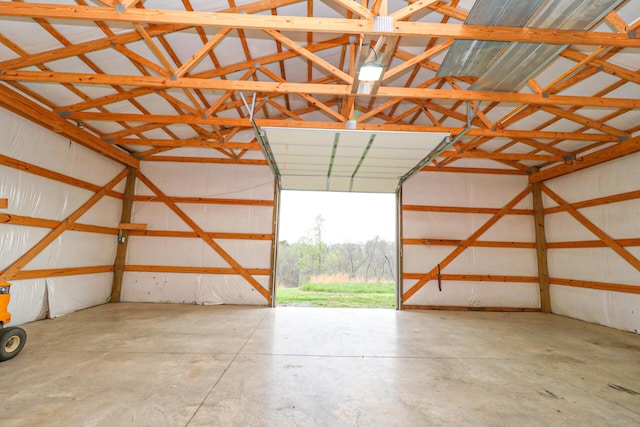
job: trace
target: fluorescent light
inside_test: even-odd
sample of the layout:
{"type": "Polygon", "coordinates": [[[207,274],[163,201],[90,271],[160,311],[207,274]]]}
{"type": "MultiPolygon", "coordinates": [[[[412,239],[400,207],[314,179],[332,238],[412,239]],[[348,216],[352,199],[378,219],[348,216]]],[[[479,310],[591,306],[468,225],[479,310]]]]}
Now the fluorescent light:
{"type": "Polygon", "coordinates": [[[383,66],[381,64],[374,62],[365,62],[360,68],[358,76],[358,79],[362,81],[377,81],[381,79],[382,74],[383,70],[383,66]]]}

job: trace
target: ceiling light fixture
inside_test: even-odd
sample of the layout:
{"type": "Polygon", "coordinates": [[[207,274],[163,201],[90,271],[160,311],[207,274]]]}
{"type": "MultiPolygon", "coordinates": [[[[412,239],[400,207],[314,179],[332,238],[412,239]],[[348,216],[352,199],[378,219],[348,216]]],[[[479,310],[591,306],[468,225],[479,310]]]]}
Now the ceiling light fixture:
{"type": "Polygon", "coordinates": [[[383,71],[383,65],[377,62],[373,61],[366,61],[360,68],[358,75],[358,79],[361,81],[377,81],[381,79],[383,71]]]}

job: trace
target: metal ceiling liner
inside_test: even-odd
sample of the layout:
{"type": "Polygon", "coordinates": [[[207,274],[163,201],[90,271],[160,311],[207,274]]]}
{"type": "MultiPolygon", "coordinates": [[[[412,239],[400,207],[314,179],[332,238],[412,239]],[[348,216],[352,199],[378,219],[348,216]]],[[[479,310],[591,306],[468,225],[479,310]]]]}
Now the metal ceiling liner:
{"type": "MultiPolygon", "coordinates": [[[[441,65],[438,75],[472,76],[479,78],[469,89],[488,91],[516,91],[568,46],[536,43],[510,43],[487,41],[483,42],[471,41],[474,45],[471,55],[455,45],[463,41],[456,41],[441,65]]],[[[478,0],[472,9],[482,9],[469,15],[465,23],[475,25],[511,26],[527,17],[528,22],[518,25],[527,27],[569,30],[585,30],[596,24],[608,13],[620,4],[623,0],[595,0],[586,2],[582,0],[557,0],[549,2],[518,0],[504,2],[499,0],[478,0]],[[491,22],[487,22],[487,14],[498,13],[491,22]],[[508,14],[517,10],[515,17],[508,14]],[[532,10],[534,2],[537,10],[532,10]]]]}
{"type": "Polygon", "coordinates": [[[396,191],[400,178],[409,172],[427,156],[444,140],[449,137],[450,133],[388,132],[356,130],[302,129],[267,127],[261,127],[261,137],[276,166],[273,170],[278,174],[281,188],[287,190],[302,190],[391,193],[396,191]]]}

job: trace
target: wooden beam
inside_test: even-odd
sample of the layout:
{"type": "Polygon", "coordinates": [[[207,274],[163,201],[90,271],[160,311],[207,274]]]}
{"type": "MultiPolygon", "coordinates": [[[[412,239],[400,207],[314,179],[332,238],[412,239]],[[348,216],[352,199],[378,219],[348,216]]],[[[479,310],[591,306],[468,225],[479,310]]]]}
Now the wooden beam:
{"type": "MultiPolygon", "coordinates": [[[[233,275],[238,273],[234,268],[213,267],[195,267],[156,265],[125,265],[125,271],[146,272],[180,273],[195,274],[210,274],[233,275]]],[[[248,274],[265,276],[271,274],[271,269],[259,269],[247,269],[248,274]]]]}
{"type": "Polygon", "coordinates": [[[214,35],[211,39],[188,60],[182,64],[182,66],[175,72],[175,76],[180,77],[184,76],[188,71],[192,68],[206,55],[215,48],[216,45],[225,38],[227,34],[231,31],[231,28],[222,28],[219,32],[214,35]]]}
{"type": "Polygon", "coordinates": [[[168,162],[191,163],[227,164],[260,166],[267,166],[268,164],[266,160],[252,159],[239,159],[237,160],[225,158],[216,158],[194,157],[168,156],[151,156],[149,157],[144,157],[144,161],[168,162]]]}
{"type": "Polygon", "coordinates": [[[271,299],[270,292],[261,285],[255,278],[218,244],[194,221],[182,210],[152,182],[138,170],[137,177],[154,193],[195,232],[206,243],[232,267],[233,271],[241,276],[270,303],[271,299]]]}
{"type": "Polygon", "coordinates": [[[505,27],[397,21],[393,23],[393,28],[389,32],[375,31],[373,19],[359,20],[339,18],[322,18],[310,17],[189,11],[142,9],[132,8],[121,14],[107,7],[10,2],[12,3],[0,3],[0,16],[10,16],[34,18],[123,22],[157,24],[172,24],[207,27],[230,27],[240,29],[274,30],[344,34],[385,34],[393,36],[414,37],[455,38],[459,39],[533,42],[553,44],[567,44],[624,47],[640,47],[640,39],[632,38],[625,34],[551,29],[505,27]]]}
{"type": "Polygon", "coordinates": [[[636,270],[640,271],[640,260],[615,241],[615,240],[590,221],[573,207],[548,187],[543,184],[541,184],[542,191],[558,204],[560,205],[581,224],[604,242],[609,247],[635,268],[636,270]]]}
{"type": "Polygon", "coordinates": [[[536,183],[532,185],[532,190],[534,213],[533,217],[535,230],[538,277],[539,289],[540,295],[541,311],[547,313],[551,313],[551,304],[549,286],[549,275],[547,257],[547,247],[545,231],[545,227],[544,208],[542,199],[541,184],[536,183]]]}
{"type": "Polygon", "coordinates": [[[402,298],[405,302],[423,287],[429,281],[436,277],[439,268],[443,269],[459,256],[467,247],[474,242],[508,212],[529,194],[532,186],[528,186],[479,228],[469,237],[465,240],[450,254],[428,273],[422,275],[418,282],[405,292],[402,298]]]}
{"type": "Polygon", "coordinates": [[[7,209],[8,207],[8,199],[6,198],[0,198],[0,209],[7,209]]]}
{"type": "MultiPolygon", "coordinates": [[[[8,224],[12,224],[33,227],[49,228],[53,229],[60,225],[61,221],[37,218],[11,214],[0,214],[0,223],[8,224]]],[[[74,231],[78,231],[96,233],[118,235],[118,230],[114,228],[85,224],[75,223],[70,225],[68,229],[74,231]]]]}
{"type": "MultiPolygon", "coordinates": [[[[445,239],[414,238],[403,237],[401,243],[404,245],[414,245],[437,246],[459,246],[462,242],[461,240],[445,239]]],[[[535,243],[529,242],[490,241],[476,241],[468,245],[471,247],[491,247],[514,248],[520,248],[535,249],[535,243]]]]}
{"type": "MultiPolygon", "coordinates": [[[[587,240],[585,241],[575,241],[553,242],[547,244],[547,249],[570,248],[580,248],[603,247],[608,247],[603,241],[599,240],[587,240]]],[[[616,243],[623,247],[630,246],[640,246],[640,238],[629,238],[627,239],[615,239],[616,243]]]]}
{"type": "Polygon", "coordinates": [[[109,265],[105,266],[74,267],[32,270],[23,270],[15,274],[12,280],[21,280],[38,278],[66,276],[81,275],[102,273],[106,272],[110,272],[114,270],[113,265],[109,265]]]}
{"type": "MultiPolygon", "coordinates": [[[[191,203],[194,204],[204,204],[227,205],[233,205],[238,206],[242,205],[247,206],[263,206],[270,207],[274,206],[274,201],[266,199],[249,199],[221,198],[199,197],[168,196],[173,202],[181,204],[191,203]]],[[[153,196],[137,195],[134,199],[137,202],[162,202],[153,196]]]]}
{"type": "Polygon", "coordinates": [[[118,237],[118,242],[116,254],[114,261],[114,273],[110,297],[110,303],[117,303],[121,301],[121,293],[124,274],[124,269],[126,262],[126,256],[129,238],[129,230],[132,229],[122,225],[129,225],[132,217],[132,213],[135,191],[136,169],[129,167],[126,181],[121,213],[121,221],[118,227],[120,229],[118,237]]]}
{"type": "MultiPolygon", "coordinates": [[[[401,210],[406,211],[431,212],[460,213],[489,214],[497,214],[501,209],[497,208],[469,207],[449,206],[438,206],[416,205],[403,205],[401,210]]],[[[509,215],[532,215],[533,211],[530,209],[513,209],[505,213],[509,215]]]]}
{"type": "MultiPolygon", "coordinates": [[[[228,90],[271,93],[302,93],[344,96],[351,94],[351,85],[338,84],[274,82],[212,79],[189,77],[171,79],[155,76],[117,75],[20,70],[8,70],[0,74],[0,81],[30,81],[78,84],[135,86],[155,88],[185,88],[215,90],[228,90]]],[[[378,90],[377,96],[394,98],[399,97],[413,99],[438,99],[500,102],[539,105],[568,105],[584,107],[589,106],[636,109],[640,108],[640,100],[633,98],[594,97],[583,96],[551,95],[505,92],[499,92],[464,90],[455,90],[383,86],[378,90]]],[[[100,113],[81,113],[93,115],[91,120],[100,120],[100,113]]],[[[69,118],[78,118],[77,113],[73,113],[69,118]]]]}
{"type": "Polygon", "coordinates": [[[567,279],[551,277],[550,280],[551,284],[558,285],[576,287],[618,292],[636,294],[640,294],[640,286],[636,285],[629,285],[612,283],[567,279]]]}
{"type": "MultiPolygon", "coordinates": [[[[571,206],[575,209],[579,209],[587,207],[598,206],[606,204],[622,202],[624,201],[638,199],[640,198],[640,190],[639,190],[611,195],[583,201],[572,203],[571,206]]],[[[564,211],[564,207],[560,206],[545,208],[545,214],[549,214],[564,211]]]]}
{"type": "MultiPolygon", "coordinates": [[[[129,236],[146,236],[161,237],[184,238],[197,238],[199,237],[197,233],[193,231],[180,231],[158,230],[129,230],[129,236]]],[[[273,234],[245,233],[236,233],[214,232],[205,232],[209,237],[213,239],[249,240],[273,240],[273,234]]],[[[0,215],[0,224],[2,221],[2,215],[0,215]]]]}
{"type": "Polygon", "coordinates": [[[128,166],[139,167],[139,161],[127,153],[116,148],[99,139],[88,132],[60,117],[56,114],[48,110],[36,103],[3,85],[0,85],[0,105],[9,110],[45,128],[58,133],[111,159],[128,166]]]}
{"type": "Polygon", "coordinates": [[[619,143],[615,147],[610,147],[605,150],[601,150],[583,157],[578,161],[552,167],[530,175],[529,180],[530,183],[540,182],[561,176],[623,157],[629,155],[640,152],[640,136],[637,136],[619,143]]]}
{"type": "Polygon", "coordinates": [[[125,169],[103,187],[68,217],[30,249],[0,273],[0,281],[9,281],[52,242],[80,218],[85,213],[99,201],[103,196],[123,179],[127,173],[127,169],[125,169]]]}
{"type": "MultiPolygon", "coordinates": [[[[458,274],[441,274],[441,280],[448,281],[460,281],[467,282],[465,281],[478,282],[504,282],[533,283],[538,283],[538,277],[526,276],[491,275],[480,275],[458,274]]],[[[403,278],[405,279],[414,280],[419,279],[424,275],[421,273],[403,273],[403,278]]]]}

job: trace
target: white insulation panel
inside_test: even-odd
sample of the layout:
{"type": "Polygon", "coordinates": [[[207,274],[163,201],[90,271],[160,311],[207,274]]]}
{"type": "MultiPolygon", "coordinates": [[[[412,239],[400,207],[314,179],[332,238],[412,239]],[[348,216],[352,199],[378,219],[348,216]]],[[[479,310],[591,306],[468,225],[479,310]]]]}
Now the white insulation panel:
{"type": "MultiPolygon", "coordinates": [[[[464,207],[501,208],[527,187],[527,178],[522,176],[420,172],[403,185],[403,205],[464,207]]],[[[411,305],[482,307],[540,308],[538,282],[442,281],[442,291],[438,289],[437,281],[433,280],[427,283],[404,304],[411,305]]],[[[441,274],[510,276],[537,277],[537,261],[535,248],[472,247],[468,248],[442,269],[441,274]]],[[[403,238],[420,239],[465,240],[490,219],[492,214],[434,212],[404,210],[402,222],[403,238]]],[[[481,236],[478,241],[514,242],[535,243],[535,233],[532,215],[505,215],[481,236]]],[[[402,269],[404,273],[426,274],[435,268],[455,250],[456,246],[404,244],[403,248],[402,269]]],[[[528,196],[517,205],[517,209],[532,209],[532,198],[528,196]]],[[[403,292],[410,290],[417,281],[405,279],[403,283],[403,292]]]]}
{"type": "MultiPolygon", "coordinates": [[[[195,237],[130,236],[126,265],[178,267],[231,268],[230,264],[225,258],[230,257],[244,269],[271,269],[272,240],[213,238],[218,249],[212,247],[194,234],[192,227],[162,201],[134,202],[132,222],[146,224],[148,231],[190,232],[195,237]]],[[[206,164],[196,164],[177,162],[142,162],[141,170],[166,196],[211,199],[240,199],[254,201],[274,201],[274,176],[267,166],[257,166],[206,164]]],[[[266,304],[267,300],[240,275],[144,272],[129,271],[124,275],[122,295],[124,301],[214,304],[266,304]]],[[[203,230],[209,233],[273,234],[274,207],[265,204],[177,203],[178,208],[203,230]]],[[[138,181],[135,194],[149,195],[153,194],[144,184],[138,181]]],[[[256,280],[269,290],[269,276],[256,276],[256,280]]]]}
{"type": "MultiPolygon", "coordinates": [[[[7,111],[0,109],[0,154],[24,162],[102,187],[122,171],[123,166],[7,111]]],[[[54,317],[107,302],[113,278],[112,272],[86,275],[57,277],[22,280],[12,280],[10,308],[13,326],[50,316],[54,317]]],[[[9,199],[9,208],[0,212],[9,214],[47,220],[64,220],[95,194],[91,191],[9,167],[0,166],[0,197],[9,199]]],[[[23,270],[48,269],[113,265],[117,242],[115,235],[72,231],[65,231],[43,251],[27,264],[23,270]]],[[[7,268],[50,232],[49,228],[26,226],[14,224],[0,224],[0,269],[7,268]]],[[[106,195],[79,219],[77,223],[113,227],[117,227],[120,217],[121,201],[106,195]]]]}
{"type": "MultiPolygon", "coordinates": [[[[637,333],[640,329],[640,295],[587,288],[551,285],[552,312],[583,320],[637,333]]],[[[590,282],[613,283],[640,287],[640,272],[609,247],[586,248],[577,247],[548,250],[549,273],[552,278],[567,279],[590,282]]],[[[554,179],[544,183],[567,202],[572,203],[640,190],[640,154],[635,154],[554,179]]],[[[617,239],[640,238],[640,199],[626,201],[579,209],[581,214],[612,238],[617,239]]],[[[587,240],[599,240],[596,236],[565,211],[546,215],[546,232],[548,242],[561,242],[587,240]]],[[[626,245],[625,250],[640,260],[640,247],[626,245]]]]}

